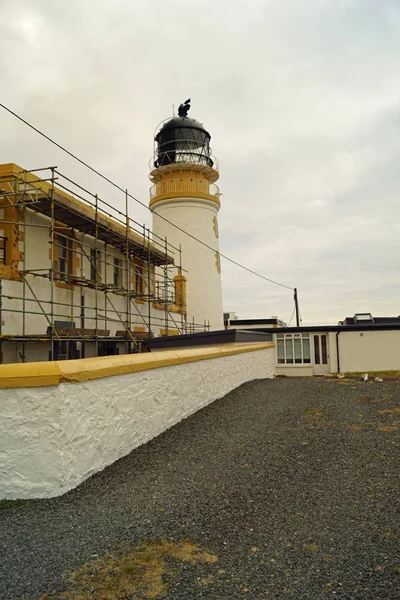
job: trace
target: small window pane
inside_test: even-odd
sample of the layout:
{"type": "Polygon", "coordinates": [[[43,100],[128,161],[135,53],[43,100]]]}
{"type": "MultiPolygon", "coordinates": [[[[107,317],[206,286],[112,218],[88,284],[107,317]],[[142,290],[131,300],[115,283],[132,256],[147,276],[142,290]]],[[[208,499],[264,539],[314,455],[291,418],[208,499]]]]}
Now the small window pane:
{"type": "Polygon", "coordinates": [[[320,336],[316,335],[314,337],[314,350],[315,360],[315,364],[320,364],[320,352],[319,341],[319,337],[320,336]]]}
{"type": "Polygon", "coordinates": [[[322,364],[326,364],[328,363],[327,358],[327,342],[326,335],[321,335],[321,346],[322,360],[322,364]]]}
{"type": "Polygon", "coordinates": [[[277,342],[277,348],[278,364],[281,364],[285,362],[284,349],[284,340],[282,339],[278,339],[277,342]]]}
{"type": "Polygon", "coordinates": [[[293,341],[290,339],[286,339],[286,363],[290,363],[289,364],[293,363],[293,341]]]}
{"type": "Polygon", "coordinates": [[[302,362],[301,343],[301,339],[295,339],[294,342],[294,353],[295,363],[300,363],[302,362]]]}
{"type": "Polygon", "coordinates": [[[308,339],[304,339],[302,340],[303,346],[303,362],[305,363],[309,363],[311,362],[310,355],[310,340],[308,339]]]}

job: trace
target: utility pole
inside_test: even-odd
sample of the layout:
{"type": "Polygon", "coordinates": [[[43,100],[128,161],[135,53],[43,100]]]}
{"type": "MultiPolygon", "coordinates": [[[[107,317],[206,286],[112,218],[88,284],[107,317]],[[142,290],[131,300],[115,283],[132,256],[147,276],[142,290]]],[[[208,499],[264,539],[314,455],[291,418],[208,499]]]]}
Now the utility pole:
{"type": "Polygon", "coordinates": [[[299,308],[298,303],[297,288],[294,288],[294,300],[295,304],[296,320],[296,326],[299,327],[300,325],[299,308]]]}

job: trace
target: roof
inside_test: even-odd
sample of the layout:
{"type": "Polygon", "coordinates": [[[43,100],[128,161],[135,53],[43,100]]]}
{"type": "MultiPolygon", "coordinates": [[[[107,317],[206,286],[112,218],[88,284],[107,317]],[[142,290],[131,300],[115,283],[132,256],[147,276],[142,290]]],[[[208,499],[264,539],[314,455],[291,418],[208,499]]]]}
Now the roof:
{"type": "Polygon", "coordinates": [[[181,117],[177,116],[179,117],[174,117],[164,123],[157,134],[156,140],[160,134],[169,129],[187,128],[200,130],[206,134],[209,138],[211,137],[209,133],[205,128],[203,124],[196,120],[192,118],[188,117],[181,117]]]}
{"type": "Polygon", "coordinates": [[[29,202],[23,202],[29,209],[48,217],[51,215],[52,197],[54,201],[54,219],[67,226],[95,237],[97,228],[97,238],[116,247],[125,252],[127,243],[130,252],[147,259],[150,250],[151,260],[154,264],[174,264],[174,259],[142,236],[129,227],[128,232],[125,226],[84,201],[79,200],[75,197],[56,187],[52,190],[52,185],[13,163],[0,165],[0,178],[4,181],[7,177],[21,180],[21,186],[26,186],[28,193],[34,191],[35,197],[29,202]]]}
{"type": "Polygon", "coordinates": [[[229,319],[229,318],[225,320],[229,320],[231,325],[257,325],[280,324],[284,324],[282,323],[284,322],[277,318],[252,319],[229,319]]]}
{"type": "MultiPolygon", "coordinates": [[[[400,324],[400,315],[395,317],[372,317],[372,320],[368,320],[362,321],[363,326],[369,327],[375,324],[400,324]]],[[[361,326],[361,321],[356,318],[357,314],[353,317],[347,317],[338,324],[341,325],[351,325],[360,324],[361,326]]]]}
{"type": "Polygon", "coordinates": [[[174,347],[190,347],[202,345],[210,345],[230,343],[267,342],[272,340],[272,334],[251,330],[252,331],[242,330],[230,329],[228,330],[208,331],[198,332],[193,334],[189,334],[151,338],[144,340],[145,345],[148,350],[155,350],[174,347]]]}
{"type": "Polygon", "coordinates": [[[263,326],[252,331],[256,331],[280,335],[284,333],[304,333],[311,332],[309,333],[326,332],[348,332],[372,330],[400,330],[400,323],[362,323],[364,324],[350,325],[327,325],[292,327],[268,328],[263,326]]]}

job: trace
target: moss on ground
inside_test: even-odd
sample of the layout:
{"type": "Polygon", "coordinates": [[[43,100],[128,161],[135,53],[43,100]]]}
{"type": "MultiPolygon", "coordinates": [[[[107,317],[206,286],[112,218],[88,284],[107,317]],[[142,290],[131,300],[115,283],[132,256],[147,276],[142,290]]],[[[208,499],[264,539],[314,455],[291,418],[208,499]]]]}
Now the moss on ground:
{"type": "Polygon", "coordinates": [[[168,591],[168,578],[175,573],[171,568],[170,561],[178,561],[194,565],[201,563],[214,563],[218,560],[217,556],[202,550],[196,545],[189,541],[175,542],[156,541],[146,543],[134,548],[121,548],[86,563],[82,567],[66,576],[67,590],[48,596],[42,596],[41,600],[127,600],[140,600],[166,597],[168,591]]]}

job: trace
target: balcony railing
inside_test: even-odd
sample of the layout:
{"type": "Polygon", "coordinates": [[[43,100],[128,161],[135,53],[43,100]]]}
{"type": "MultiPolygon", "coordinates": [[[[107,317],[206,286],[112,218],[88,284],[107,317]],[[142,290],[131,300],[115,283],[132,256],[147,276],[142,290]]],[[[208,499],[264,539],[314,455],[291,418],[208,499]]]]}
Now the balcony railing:
{"type": "Polygon", "coordinates": [[[165,151],[156,149],[152,158],[149,163],[149,168],[151,172],[153,169],[163,166],[185,164],[198,165],[208,167],[212,167],[215,171],[219,172],[219,161],[215,156],[201,151],[191,150],[171,150],[165,151]]]}

